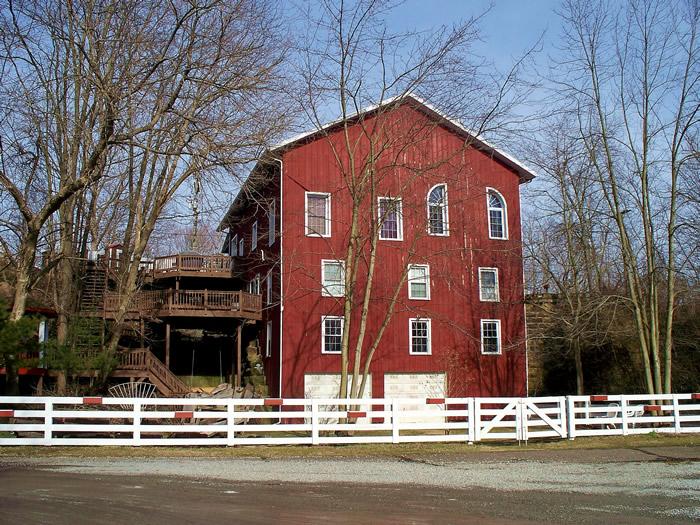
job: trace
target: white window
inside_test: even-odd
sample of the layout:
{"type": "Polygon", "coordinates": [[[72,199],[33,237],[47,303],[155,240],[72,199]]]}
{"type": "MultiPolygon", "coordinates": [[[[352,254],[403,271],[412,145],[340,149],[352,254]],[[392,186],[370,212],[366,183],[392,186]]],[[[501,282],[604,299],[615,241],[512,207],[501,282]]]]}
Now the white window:
{"type": "Polygon", "coordinates": [[[334,260],[321,260],[322,286],[322,295],[330,297],[343,297],[345,293],[345,280],[344,261],[334,260]]]}
{"type": "Polygon", "coordinates": [[[230,242],[229,247],[230,255],[233,256],[237,256],[238,254],[238,234],[234,235],[230,242]]]}
{"type": "Polygon", "coordinates": [[[265,357],[271,357],[272,349],[272,321],[268,321],[266,327],[266,340],[265,353],[265,357]]]}
{"type": "Polygon", "coordinates": [[[505,201],[502,196],[498,191],[489,188],[487,191],[488,229],[489,227],[489,238],[494,239],[507,239],[508,235],[507,228],[507,213],[505,201]]]}
{"type": "Polygon", "coordinates": [[[238,251],[238,256],[244,256],[244,238],[242,238],[239,240],[238,251]]]}
{"type": "Polygon", "coordinates": [[[322,353],[326,353],[341,354],[342,339],[344,323],[343,317],[335,316],[322,316],[322,333],[321,335],[322,353]]]}
{"type": "Polygon", "coordinates": [[[431,354],[431,320],[422,318],[411,318],[409,321],[409,338],[410,344],[409,349],[409,353],[413,355],[427,355],[431,354]]]}
{"type": "Polygon", "coordinates": [[[379,238],[383,240],[403,240],[402,207],[402,200],[399,198],[383,197],[379,197],[378,202],[378,219],[381,225],[380,227],[379,238]]]}
{"type": "Polygon", "coordinates": [[[306,192],[305,226],[306,236],[330,237],[331,233],[331,218],[330,197],[330,193],[318,193],[306,192]]]}
{"type": "Polygon", "coordinates": [[[430,189],[427,198],[428,224],[428,231],[429,235],[444,236],[449,236],[448,212],[447,195],[447,188],[446,184],[439,184],[430,189]]]}
{"type": "Polygon", "coordinates": [[[275,201],[272,201],[268,208],[268,224],[269,228],[268,233],[268,246],[272,246],[274,244],[276,235],[275,228],[276,227],[275,222],[275,201]]]}
{"type": "Polygon", "coordinates": [[[409,299],[430,300],[430,284],[429,265],[414,265],[409,265],[408,274],[408,295],[409,299]]]}
{"type": "Polygon", "coordinates": [[[248,292],[251,294],[259,295],[260,293],[260,283],[261,279],[259,274],[257,274],[253,280],[249,281],[248,286],[248,292]]]}
{"type": "Polygon", "coordinates": [[[273,302],[272,293],[272,275],[271,273],[267,275],[266,280],[266,304],[270,306],[273,302]]]}
{"type": "Polygon", "coordinates": [[[500,320],[488,319],[481,319],[481,352],[484,354],[501,354],[501,325],[500,320]]]}
{"type": "Polygon", "coordinates": [[[255,221],[252,226],[251,231],[251,251],[255,250],[257,248],[258,234],[258,223],[259,222],[255,221]]]}
{"type": "Polygon", "coordinates": [[[498,268],[479,268],[479,292],[481,301],[495,302],[499,302],[498,268]]]}

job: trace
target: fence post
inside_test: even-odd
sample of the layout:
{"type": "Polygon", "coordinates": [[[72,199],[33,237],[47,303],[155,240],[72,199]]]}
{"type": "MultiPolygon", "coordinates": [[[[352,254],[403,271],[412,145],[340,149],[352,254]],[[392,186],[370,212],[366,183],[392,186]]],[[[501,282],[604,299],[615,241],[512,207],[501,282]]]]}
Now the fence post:
{"type": "Polygon", "coordinates": [[[568,434],[569,440],[574,440],[576,432],[575,433],[576,428],[575,413],[574,409],[575,407],[574,401],[571,396],[566,396],[566,406],[568,430],[568,434]]]}
{"type": "Polygon", "coordinates": [[[141,403],[139,400],[135,400],[133,406],[133,446],[140,446],[141,432],[140,433],[141,419],[141,403]]]}
{"type": "Polygon", "coordinates": [[[623,394],[620,398],[620,405],[622,425],[622,434],[627,436],[628,432],[627,409],[627,401],[623,394]]]}
{"type": "Polygon", "coordinates": [[[674,425],[675,433],[680,433],[681,431],[680,411],[678,394],[673,394],[673,407],[674,425]]]}
{"type": "Polygon", "coordinates": [[[319,429],[318,408],[318,404],[316,399],[311,399],[311,412],[312,410],[311,419],[312,443],[312,445],[319,445],[319,429]]]}
{"type": "Polygon", "coordinates": [[[560,436],[563,438],[566,438],[568,434],[568,422],[566,410],[566,399],[563,395],[559,399],[559,406],[560,420],[561,432],[560,436]]]}
{"type": "Polygon", "coordinates": [[[528,429],[527,406],[527,401],[522,398],[518,398],[516,405],[516,436],[518,436],[518,441],[528,441],[528,429]]]}
{"type": "Polygon", "coordinates": [[[396,399],[391,400],[392,414],[392,443],[400,443],[399,415],[398,407],[399,403],[396,399]]]}
{"type": "Polygon", "coordinates": [[[473,444],[475,440],[475,402],[474,398],[469,398],[468,401],[468,443],[473,444]]]}
{"type": "Polygon", "coordinates": [[[233,400],[228,400],[227,409],[227,446],[235,446],[235,433],[234,429],[235,423],[235,405],[233,400]]]}
{"type": "Polygon", "coordinates": [[[474,419],[473,423],[474,427],[474,442],[479,442],[481,439],[481,414],[480,408],[481,402],[479,398],[473,398],[474,408],[474,414],[473,419],[474,419]]]}
{"type": "Polygon", "coordinates": [[[44,403],[44,438],[46,446],[51,446],[53,438],[52,434],[53,426],[53,402],[49,401],[44,403]]]}

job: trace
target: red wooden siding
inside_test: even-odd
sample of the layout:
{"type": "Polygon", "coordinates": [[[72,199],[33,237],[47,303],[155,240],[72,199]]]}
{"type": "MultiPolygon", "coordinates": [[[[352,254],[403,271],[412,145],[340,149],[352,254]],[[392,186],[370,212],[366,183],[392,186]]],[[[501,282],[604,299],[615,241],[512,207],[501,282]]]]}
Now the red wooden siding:
{"type": "MultiPolygon", "coordinates": [[[[384,374],[402,372],[444,372],[448,373],[449,395],[525,395],[524,307],[518,175],[483,152],[464,148],[464,139],[442,127],[430,125],[422,131],[424,140],[396,154],[400,161],[412,169],[394,167],[380,183],[379,194],[403,197],[404,241],[380,241],[374,298],[389,296],[407,263],[430,264],[431,301],[408,300],[406,283],[402,287],[399,304],[370,367],[373,377],[372,393],[376,398],[383,395],[384,374]],[[426,197],[430,188],[437,183],[447,183],[450,235],[446,237],[426,236],[426,197]],[[486,187],[496,188],[506,200],[509,240],[488,239],[486,187]],[[408,318],[425,317],[432,319],[432,355],[409,355],[408,318]],[[501,355],[482,355],[480,351],[480,319],[501,319],[503,351],[501,355]],[[499,269],[500,303],[484,303],[479,300],[478,267],[495,267],[499,269]]],[[[321,354],[321,316],[341,314],[339,299],[320,296],[321,259],[344,259],[351,213],[347,191],[344,187],[329,142],[341,144],[339,133],[298,146],[284,153],[283,251],[284,309],[283,334],[282,391],[275,394],[285,397],[304,397],[304,373],[339,373],[341,356],[321,354]],[[332,193],[332,234],[330,238],[305,237],[304,230],[305,191],[332,193]]],[[[403,106],[395,111],[401,129],[424,125],[426,120],[422,113],[403,106]]],[[[378,299],[372,307],[366,340],[368,345],[379,328],[387,303],[378,299]]],[[[356,337],[356,320],[350,335],[356,337]]],[[[358,284],[364,285],[364,274],[358,284]]]]}

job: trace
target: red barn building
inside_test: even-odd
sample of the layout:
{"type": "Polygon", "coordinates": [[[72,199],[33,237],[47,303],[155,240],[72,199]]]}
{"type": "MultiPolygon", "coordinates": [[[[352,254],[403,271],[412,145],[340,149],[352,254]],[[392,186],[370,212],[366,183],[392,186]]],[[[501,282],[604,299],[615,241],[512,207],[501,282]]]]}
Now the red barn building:
{"type": "Polygon", "coordinates": [[[225,250],[235,257],[237,274],[248,282],[249,292],[264,294],[263,320],[247,332],[258,339],[271,396],[285,397],[332,397],[338,394],[343,336],[349,318],[350,371],[360,330],[363,298],[368,295],[362,350],[366,354],[378,339],[364,394],[369,397],[526,396],[526,357],[519,186],[535,177],[530,170],[414,96],[404,96],[286,142],[271,150],[255,167],[219,227],[228,232],[225,250]],[[345,282],[345,261],[352,242],[353,219],[359,257],[355,278],[345,282]],[[356,294],[354,311],[343,312],[349,294],[356,294]],[[374,262],[371,257],[373,242],[376,246],[374,262]],[[366,290],[371,276],[371,294],[366,290]]]}

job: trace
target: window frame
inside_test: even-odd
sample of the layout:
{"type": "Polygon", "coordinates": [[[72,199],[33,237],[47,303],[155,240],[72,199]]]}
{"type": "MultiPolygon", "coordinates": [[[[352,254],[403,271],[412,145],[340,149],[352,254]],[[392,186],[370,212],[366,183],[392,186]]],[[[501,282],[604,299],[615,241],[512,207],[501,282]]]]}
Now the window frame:
{"type": "Polygon", "coordinates": [[[276,234],[275,227],[276,229],[276,220],[275,216],[276,210],[275,200],[272,200],[268,207],[268,246],[272,246],[275,242],[276,234]]]}
{"type": "Polygon", "coordinates": [[[481,302],[500,302],[499,270],[498,268],[494,267],[479,267],[478,270],[479,297],[481,302]],[[484,297],[481,277],[483,273],[495,273],[495,299],[489,299],[484,297]]]}
{"type": "Polygon", "coordinates": [[[381,196],[377,198],[377,216],[379,231],[379,240],[394,241],[404,241],[403,216],[403,199],[399,197],[381,196]],[[385,237],[382,236],[383,221],[381,213],[381,201],[398,201],[398,206],[395,210],[397,214],[397,238],[385,237]]]}
{"type": "Polygon", "coordinates": [[[505,199],[499,191],[491,187],[487,187],[486,190],[487,218],[489,239],[498,240],[508,240],[508,219],[507,204],[505,199]],[[492,236],[491,223],[491,210],[499,210],[502,215],[502,220],[503,236],[499,237],[492,236]],[[493,192],[500,200],[503,205],[503,208],[492,208],[490,202],[490,196],[493,192]]]}
{"type": "Polygon", "coordinates": [[[238,244],[239,240],[238,238],[238,234],[235,234],[232,238],[232,239],[229,245],[230,256],[238,256],[238,244]]]}
{"type": "Polygon", "coordinates": [[[248,293],[252,295],[260,295],[260,273],[256,274],[254,278],[249,281],[248,286],[248,293]]]}
{"type": "Polygon", "coordinates": [[[267,321],[266,326],[266,332],[265,353],[265,357],[270,358],[272,354],[272,341],[273,321],[267,321]]]}
{"type": "Polygon", "coordinates": [[[341,346],[342,346],[342,338],[344,331],[344,316],[325,315],[321,315],[321,353],[329,355],[342,355],[342,349],[339,351],[326,351],[326,343],[325,339],[326,335],[326,326],[325,324],[326,320],[341,320],[340,330],[341,346]]]}
{"type": "Polygon", "coordinates": [[[418,317],[416,318],[409,318],[408,323],[409,347],[409,355],[414,355],[421,356],[432,355],[432,324],[430,318],[422,318],[418,317]],[[415,352],[413,349],[413,332],[412,330],[414,321],[427,322],[427,352],[415,352]]]}
{"type": "Polygon", "coordinates": [[[258,220],[254,221],[251,227],[251,251],[255,250],[257,249],[258,235],[258,220]]]}
{"type": "Polygon", "coordinates": [[[266,305],[272,305],[273,301],[272,300],[272,275],[273,274],[269,273],[266,277],[266,305]]]}
{"type": "Polygon", "coordinates": [[[450,234],[449,223],[448,188],[447,183],[438,183],[431,187],[427,193],[426,197],[427,225],[427,229],[428,235],[432,236],[449,237],[450,234]],[[433,191],[439,187],[444,187],[444,203],[439,205],[442,211],[443,233],[438,233],[432,232],[431,215],[431,208],[430,197],[433,191]]]}
{"type": "Polygon", "coordinates": [[[239,241],[238,255],[239,257],[243,257],[245,254],[245,247],[244,238],[242,235],[239,241]]]}
{"type": "Polygon", "coordinates": [[[321,259],[321,293],[323,297],[345,297],[345,261],[341,260],[321,259]],[[326,284],[325,279],[325,266],[332,264],[339,264],[341,268],[341,281],[340,285],[342,288],[342,292],[339,294],[334,294],[330,292],[326,284]]]}
{"type": "Polygon", "coordinates": [[[502,355],[502,340],[501,323],[500,319],[481,319],[480,324],[480,349],[482,355],[502,355]],[[496,323],[497,331],[497,338],[498,352],[484,352],[484,327],[486,323],[496,323]]]}
{"type": "Polygon", "coordinates": [[[409,264],[408,267],[407,277],[408,295],[409,300],[422,300],[429,301],[431,298],[431,287],[430,268],[428,264],[409,264]],[[411,270],[414,268],[425,268],[426,290],[426,297],[416,297],[412,295],[411,288],[411,270]]]}
{"type": "Polygon", "coordinates": [[[305,194],[305,205],[304,216],[305,236],[310,237],[328,238],[331,237],[331,194],[327,192],[306,191],[305,194]],[[321,196],[325,197],[326,201],[325,220],[326,230],[325,234],[321,234],[309,230],[309,206],[308,204],[309,196],[321,196]]]}

